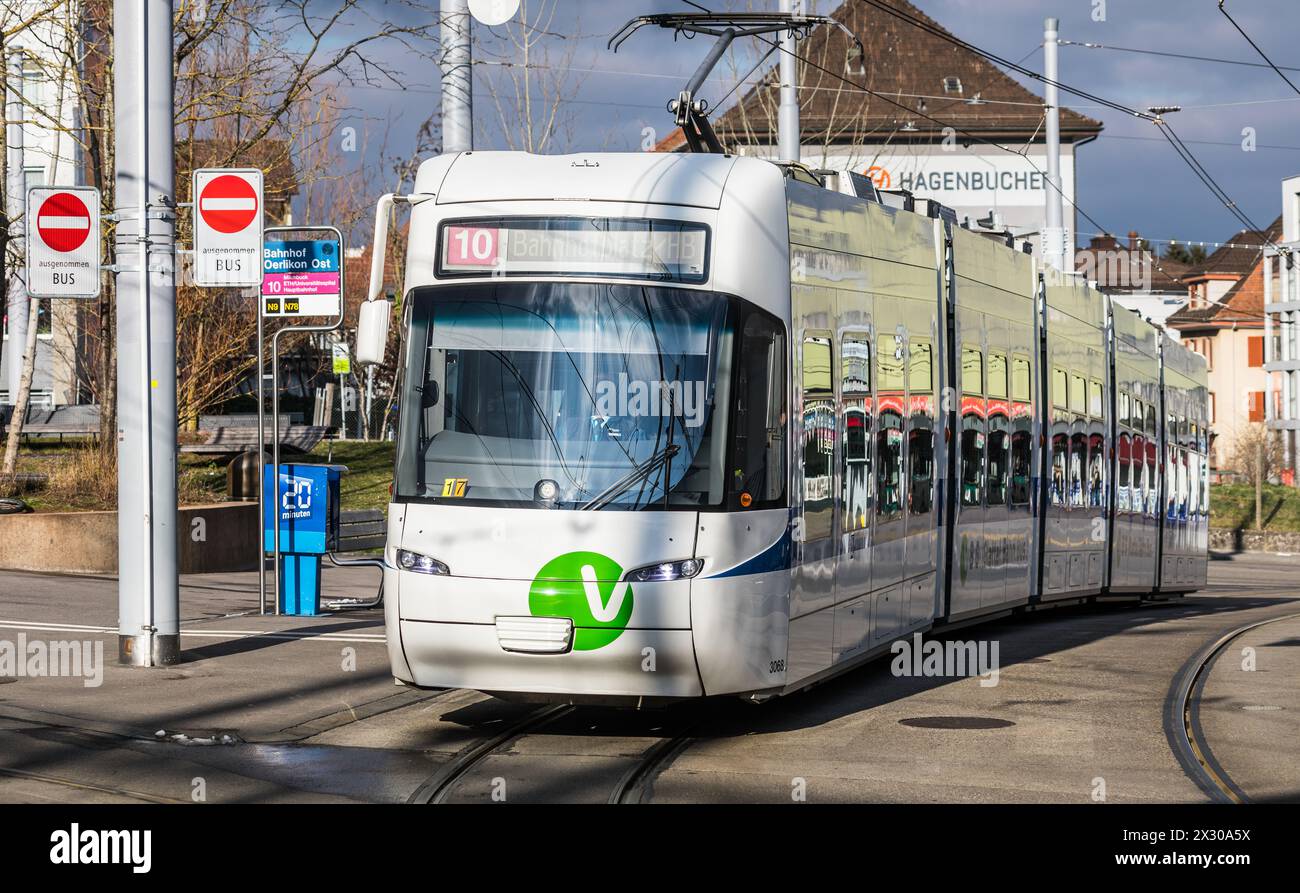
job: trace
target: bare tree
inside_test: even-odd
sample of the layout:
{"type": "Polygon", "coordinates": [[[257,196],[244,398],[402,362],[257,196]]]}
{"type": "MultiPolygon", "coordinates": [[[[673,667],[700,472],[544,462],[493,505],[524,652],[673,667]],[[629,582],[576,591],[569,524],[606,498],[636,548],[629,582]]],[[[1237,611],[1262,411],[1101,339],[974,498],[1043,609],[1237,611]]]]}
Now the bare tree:
{"type": "MultiPolygon", "coordinates": [[[[438,21],[425,4],[416,0],[340,0],[326,5],[310,0],[178,0],[174,3],[178,198],[184,201],[189,172],[196,166],[258,166],[266,173],[268,205],[278,200],[286,207],[301,186],[306,219],[321,220],[326,212],[345,229],[364,215],[366,182],[341,176],[336,140],[343,116],[342,89],[354,86],[403,86],[403,78],[395,66],[398,58],[434,59],[438,21]]],[[[28,19],[13,24],[0,17],[6,36],[21,31],[28,37],[40,22],[61,17],[49,31],[57,37],[40,54],[46,75],[64,85],[78,112],[76,127],[46,109],[31,107],[31,120],[69,142],[85,160],[82,181],[100,188],[106,207],[113,209],[112,0],[50,0],[28,19]]],[[[235,395],[253,367],[256,305],[247,295],[228,290],[198,290],[182,279],[177,289],[178,415],[192,428],[200,412],[235,395]]],[[[101,405],[101,442],[110,452],[116,443],[114,298],[108,274],[102,299],[76,319],[80,387],[101,405]]],[[[187,243],[192,229],[187,214],[180,214],[177,227],[178,245],[187,243]]],[[[114,262],[112,226],[105,226],[103,255],[114,262]]]]}
{"type": "Polygon", "coordinates": [[[1269,430],[1265,424],[1256,422],[1248,424],[1239,429],[1233,443],[1233,463],[1238,473],[1242,474],[1255,489],[1255,529],[1262,529],[1262,491],[1264,483],[1273,480],[1284,465],[1285,460],[1281,442],[1274,431],[1269,430]]]}
{"type": "Polygon", "coordinates": [[[478,29],[474,47],[479,64],[494,70],[485,74],[480,81],[491,100],[494,115],[492,123],[502,141],[512,150],[539,153],[568,148],[572,145],[574,119],[570,101],[580,90],[586,76],[573,72],[581,35],[555,29],[555,19],[561,7],[558,0],[522,0],[518,17],[497,29],[478,29]]]}

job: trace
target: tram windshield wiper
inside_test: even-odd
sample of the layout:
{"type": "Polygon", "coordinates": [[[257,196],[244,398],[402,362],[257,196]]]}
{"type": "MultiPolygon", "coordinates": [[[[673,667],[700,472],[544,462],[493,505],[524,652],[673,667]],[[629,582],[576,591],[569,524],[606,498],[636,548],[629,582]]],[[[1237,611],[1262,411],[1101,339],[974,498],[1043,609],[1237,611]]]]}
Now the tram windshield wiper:
{"type": "MultiPolygon", "coordinates": [[[[616,481],[577,509],[579,510],[598,510],[606,506],[616,498],[646,478],[680,451],[679,444],[669,444],[623,477],[616,481]]],[[[669,482],[665,481],[665,490],[669,482]]]]}

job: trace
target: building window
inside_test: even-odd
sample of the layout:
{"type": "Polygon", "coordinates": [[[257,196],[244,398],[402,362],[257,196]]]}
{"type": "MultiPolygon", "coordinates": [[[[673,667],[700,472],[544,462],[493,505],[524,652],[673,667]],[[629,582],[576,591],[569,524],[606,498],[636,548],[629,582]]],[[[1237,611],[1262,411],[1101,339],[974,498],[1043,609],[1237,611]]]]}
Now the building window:
{"type": "Polygon", "coordinates": [[[1263,366],[1264,362],[1264,336],[1250,336],[1248,339],[1248,366],[1252,368],[1258,368],[1263,366]]]}
{"type": "Polygon", "coordinates": [[[946,94],[961,94],[963,91],[963,87],[959,78],[954,76],[948,76],[943,79],[943,89],[946,94]]]}
{"type": "Polygon", "coordinates": [[[1248,420],[1253,423],[1256,422],[1263,422],[1265,419],[1265,394],[1261,391],[1253,391],[1248,393],[1248,420]]]}
{"type": "Polygon", "coordinates": [[[1209,420],[1211,424],[1215,424],[1217,422],[1216,401],[1216,396],[1214,392],[1209,392],[1209,420]]]}

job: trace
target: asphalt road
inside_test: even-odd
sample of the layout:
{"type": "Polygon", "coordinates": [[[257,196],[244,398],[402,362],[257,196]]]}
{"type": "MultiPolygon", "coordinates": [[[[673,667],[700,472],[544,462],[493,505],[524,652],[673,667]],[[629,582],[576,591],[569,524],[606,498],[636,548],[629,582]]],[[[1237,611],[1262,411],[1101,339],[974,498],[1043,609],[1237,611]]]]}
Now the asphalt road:
{"type": "MultiPolygon", "coordinates": [[[[797,695],[756,706],[729,700],[643,713],[577,708],[536,719],[536,708],[465,691],[423,692],[392,686],[378,617],[363,611],[317,620],[249,616],[249,580],[237,577],[186,578],[184,640],[188,662],[167,671],[132,670],[113,665],[115,590],[113,581],[0,573],[0,640],[26,635],[103,641],[107,658],[101,685],[90,688],[77,679],[0,678],[0,802],[120,802],[489,801],[603,802],[626,787],[630,798],[658,802],[1206,802],[1208,795],[1175,756],[1166,722],[1175,678],[1194,655],[1229,631],[1258,621],[1300,612],[1294,558],[1243,555],[1212,563],[1210,589],[1174,602],[1066,608],[954,631],[950,638],[998,643],[1000,671],[996,685],[981,685],[981,678],[896,678],[885,659],[797,695]]],[[[1296,702],[1300,622],[1286,621],[1259,628],[1233,641],[1207,670],[1199,711],[1204,740],[1218,765],[1251,800],[1300,800],[1300,703],[1296,702]],[[1254,669],[1242,669],[1244,647],[1256,654],[1254,669]]],[[[325,582],[334,594],[360,595],[371,584],[363,571],[330,571],[325,582]]]]}

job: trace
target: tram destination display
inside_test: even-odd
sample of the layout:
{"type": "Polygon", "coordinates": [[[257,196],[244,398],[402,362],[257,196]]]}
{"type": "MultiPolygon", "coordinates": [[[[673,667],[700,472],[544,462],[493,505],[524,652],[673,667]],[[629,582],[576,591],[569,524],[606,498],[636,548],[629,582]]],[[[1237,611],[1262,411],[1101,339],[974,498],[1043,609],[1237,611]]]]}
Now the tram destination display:
{"type": "Polygon", "coordinates": [[[703,282],[707,278],[708,226],[680,221],[622,218],[492,218],[488,219],[446,221],[442,224],[438,256],[438,274],[445,277],[463,276],[570,275],[610,276],[685,282],[703,282]]]}

